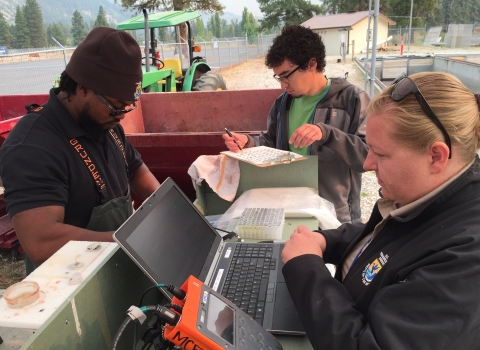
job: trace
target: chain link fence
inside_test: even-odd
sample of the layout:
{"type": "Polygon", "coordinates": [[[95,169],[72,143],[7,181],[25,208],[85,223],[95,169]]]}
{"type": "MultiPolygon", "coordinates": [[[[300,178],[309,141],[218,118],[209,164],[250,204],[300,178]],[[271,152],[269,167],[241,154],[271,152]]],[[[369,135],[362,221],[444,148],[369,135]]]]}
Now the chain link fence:
{"type": "MultiPolygon", "coordinates": [[[[68,48],[64,49],[35,49],[9,50],[9,55],[0,55],[0,95],[25,94],[46,94],[53,86],[54,80],[58,78],[68,62],[75,48],[68,48]]],[[[232,66],[252,58],[264,56],[276,34],[262,36],[227,38],[215,38],[211,41],[198,41],[194,43],[202,48],[200,53],[193,53],[204,58],[212,69],[219,69],[232,66]]],[[[183,69],[188,69],[190,60],[187,45],[174,43],[161,43],[157,46],[161,59],[177,57],[181,60],[183,69]]]]}
{"type": "MultiPolygon", "coordinates": [[[[390,27],[388,32],[388,36],[392,36],[391,41],[387,44],[393,46],[397,45],[397,46],[401,44],[403,37],[404,41],[404,45],[408,47],[409,38],[409,34],[410,30],[408,26],[406,27],[390,27]]],[[[427,32],[426,28],[415,28],[411,27],[411,38],[410,45],[423,46],[425,38],[427,32]]]]}
{"type": "Polygon", "coordinates": [[[36,94],[47,93],[53,85],[55,78],[59,77],[75,48],[69,48],[67,49],[51,49],[40,51],[27,51],[23,53],[16,53],[0,56],[0,90],[0,94],[4,95],[17,94],[36,94]]]}

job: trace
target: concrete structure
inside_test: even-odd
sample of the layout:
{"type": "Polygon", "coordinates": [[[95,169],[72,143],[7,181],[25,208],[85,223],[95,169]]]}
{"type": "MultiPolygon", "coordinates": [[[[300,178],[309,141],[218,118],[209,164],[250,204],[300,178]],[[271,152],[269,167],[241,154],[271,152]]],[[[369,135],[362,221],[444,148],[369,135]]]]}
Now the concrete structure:
{"type": "Polygon", "coordinates": [[[441,36],[440,36],[442,28],[441,26],[436,26],[438,27],[431,27],[428,31],[426,36],[425,37],[424,42],[424,46],[427,46],[439,44],[441,40],[441,36]]]}
{"type": "MultiPolygon", "coordinates": [[[[343,53],[341,47],[341,37],[345,41],[345,45],[347,50],[346,54],[357,54],[366,50],[367,45],[368,11],[353,12],[338,14],[318,16],[313,17],[301,24],[303,26],[313,30],[321,36],[326,47],[326,55],[338,55],[343,53]]],[[[388,31],[389,25],[394,25],[397,23],[382,14],[379,14],[378,21],[377,47],[384,44],[388,36],[388,31]]],[[[370,29],[373,33],[373,10],[372,15],[370,29]]],[[[370,48],[372,47],[372,43],[370,43],[370,48]]]]}

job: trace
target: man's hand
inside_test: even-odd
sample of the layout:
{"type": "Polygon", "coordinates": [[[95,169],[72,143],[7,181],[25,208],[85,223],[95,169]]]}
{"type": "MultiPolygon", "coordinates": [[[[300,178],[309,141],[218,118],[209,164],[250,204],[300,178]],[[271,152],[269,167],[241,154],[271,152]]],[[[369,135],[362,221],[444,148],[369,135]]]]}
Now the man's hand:
{"type": "Polygon", "coordinates": [[[309,124],[305,124],[295,130],[290,139],[288,144],[294,144],[294,148],[300,148],[308,146],[312,144],[312,143],[321,139],[323,134],[321,129],[316,125],[309,124]]]}
{"type": "Polygon", "coordinates": [[[282,251],[282,259],[284,263],[286,263],[293,258],[301,255],[310,254],[314,254],[323,257],[323,253],[326,248],[326,243],[325,239],[323,235],[319,233],[310,231],[305,225],[301,225],[296,229],[295,229],[289,240],[286,242],[282,251]]]}
{"type": "Polygon", "coordinates": [[[243,149],[245,145],[246,145],[248,141],[248,137],[246,135],[242,134],[234,133],[232,131],[233,138],[231,137],[227,134],[223,134],[222,136],[225,141],[225,143],[229,150],[233,152],[238,152],[239,150],[238,145],[243,149]],[[234,142],[234,138],[235,140],[237,143],[234,142]]]}

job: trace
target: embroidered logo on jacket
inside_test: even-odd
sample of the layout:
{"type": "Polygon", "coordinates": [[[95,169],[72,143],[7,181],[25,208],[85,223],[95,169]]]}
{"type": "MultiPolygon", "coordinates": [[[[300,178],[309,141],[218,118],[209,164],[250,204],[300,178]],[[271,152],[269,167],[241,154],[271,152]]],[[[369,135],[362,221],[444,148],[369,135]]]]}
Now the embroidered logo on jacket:
{"type": "Polygon", "coordinates": [[[137,84],[136,89],[134,94],[134,97],[135,101],[138,101],[140,97],[142,91],[141,82],[136,83],[136,86],[137,84]]]}
{"type": "Polygon", "coordinates": [[[362,282],[366,285],[368,286],[386,263],[389,257],[389,255],[382,252],[381,251],[380,255],[381,256],[373,261],[373,262],[366,266],[362,274],[362,282]]]}

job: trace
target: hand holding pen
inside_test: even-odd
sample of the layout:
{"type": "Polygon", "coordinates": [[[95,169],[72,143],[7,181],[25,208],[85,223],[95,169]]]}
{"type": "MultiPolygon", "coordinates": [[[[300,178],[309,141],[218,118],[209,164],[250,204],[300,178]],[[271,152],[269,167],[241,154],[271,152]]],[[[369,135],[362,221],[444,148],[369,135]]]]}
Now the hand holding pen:
{"type": "Polygon", "coordinates": [[[235,151],[236,153],[236,150],[232,150],[230,146],[229,145],[230,142],[230,145],[232,140],[241,152],[242,148],[239,144],[235,138],[234,134],[232,134],[226,127],[225,130],[226,134],[227,132],[228,137],[224,135],[223,137],[227,146],[231,151],[235,151]]]}

